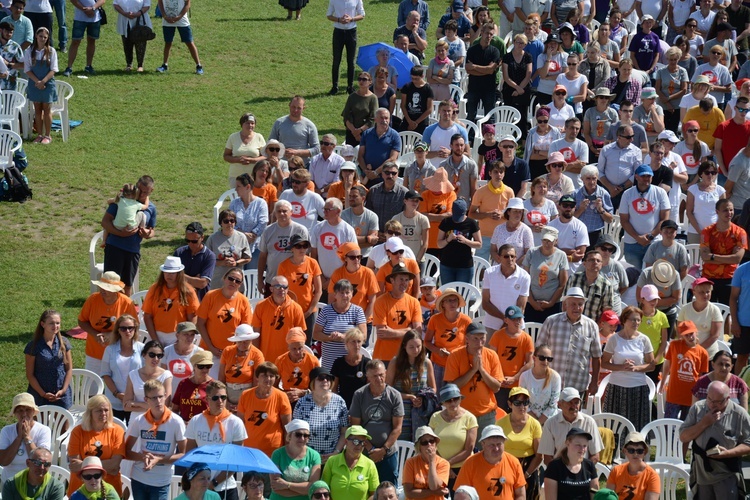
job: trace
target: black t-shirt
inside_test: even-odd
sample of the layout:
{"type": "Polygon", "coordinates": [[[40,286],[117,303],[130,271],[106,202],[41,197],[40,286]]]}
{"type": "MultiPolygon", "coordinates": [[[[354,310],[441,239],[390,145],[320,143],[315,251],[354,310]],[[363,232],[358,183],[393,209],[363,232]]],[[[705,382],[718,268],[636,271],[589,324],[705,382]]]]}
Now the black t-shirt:
{"type": "MultiPolygon", "coordinates": [[[[726,7],[725,11],[726,11],[729,24],[731,24],[735,29],[738,34],[745,30],[746,23],[750,23],[750,9],[744,5],[740,5],[739,9],[735,11],[730,7],[726,7]]],[[[748,40],[746,38],[737,42],[738,51],[742,52],[743,50],[747,50],[748,46],[748,40]]]]}
{"type": "Polygon", "coordinates": [[[478,154],[484,158],[484,174],[482,178],[484,180],[491,180],[490,171],[490,164],[494,161],[500,159],[502,154],[499,145],[500,144],[496,142],[494,146],[487,146],[482,142],[478,149],[478,154]]]}
{"type": "Polygon", "coordinates": [[[551,461],[545,472],[545,477],[557,481],[557,497],[569,500],[590,500],[590,482],[597,477],[595,466],[589,459],[584,459],[579,472],[575,474],[571,472],[560,458],[551,461]]]}
{"type": "Polygon", "coordinates": [[[365,366],[370,359],[364,356],[358,365],[352,366],[347,363],[344,356],[336,359],[332,365],[331,374],[338,379],[338,393],[345,401],[347,407],[351,407],[353,396],[355,391],[368,383],[365,377],[365,366]]]}
{"type": "MultiPolygon", "coordinates": [[[[398,36],[402,35],[406,35],[409,39],[410,45],[416,43],[414,33],[407,28],[406,24],[395,29],[393,35],[394,43],[398,36]]],[[[410,49],[409,51],[413,54],[417,56],[421,63],[424,58],[424,54],[416,49],[410,49]]],[[[427,36],[425,30],[420,27],[417,31],[420,38],[427,40],[427,36]]]]}
{"type": "Polygon", "coordinates": [[[409,118],[416,121],[420,116],[428,110],[428,99],[434,98],[434,94],[429,84],[425,83],[422,87],[418,87],[411,82],[401,88],[402,97],[401,95],[402,102],[406,102],[406,107],[409,118]]]}
{"type": "MultiPolygon", "coordinates": [[[[390,99],[396,92],[389,86],[381,97],[378,97],[378,107],[389,109],[390,105],[390,99]]],[[[371,86],[369,90],[373,91],[373,86],[371,86]]],[[[374,79],[374,74],[373,77],[374,79]]]]}
{"type": "Polygon", "coordinates": [[[523,182],[531,180],[531,173],[527,162],[519,158],[515,158],[512,164],[506,167],[505,175],[503,179],[503,183],[511,188],[514,193],[519,193],[523,182]]]}
{"type": "MultiPolygon", "coordinates": [[[[457,268],[471,268],[474,264],[472,252],[470,247],[453,239],[441,250],[441,261],[450,267],[457,268]]],[[[480,229],[477,221],[467,217],[461,222],[457,223],[453,221],[452,217],[447,217],[440,222],[439,229],[447,234],[452,231],[457,235],[462,235],[468,239],[473,241],[473,235],[480,229]]]]}
{"type": "MultiPolygon", "coordinates": [[[[521,82],[525,79],[529,63],[532,64],[532,58],[530,54],[526,52],[524,52],[520,63],[516,61],[511,51],[503,55],[502,62],[508,65],[508,75],[509,79],[517,83],[521,82]]],[[[530,88],[530,82],[526,84],[526,89],[530,88]]]]}
{"type": "MultiPolygon", "coordinates": [[[[485,48],[479,43],[473,45],[467,50],[466,61],[479,66],[487,66],[493,62],[501,62],[501,56],[500,52],[497,48],[490,44],[485,48]]],[[[493,73],[488,75],[478,76],[470,75],[468,83],[468,92],[491,92],[495,90],[495,76],[497,70],[493,73]]]]}
{"type": "Polygon", "coordinates": [[[652,185],[659,186],[662,184],[672,187],[673,179],[673,171],[670,167],[665,165],[661,165],[661,167],[654,172],[654,176],[652,178],[652,185]]]}

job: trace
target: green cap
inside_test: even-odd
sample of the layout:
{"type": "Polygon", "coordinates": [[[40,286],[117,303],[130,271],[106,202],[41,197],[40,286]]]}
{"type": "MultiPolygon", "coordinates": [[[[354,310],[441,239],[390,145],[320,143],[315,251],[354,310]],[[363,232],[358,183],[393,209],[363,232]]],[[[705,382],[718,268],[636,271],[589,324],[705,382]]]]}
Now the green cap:
{"type": "Polygon", "coordinates": [[[353,435],[358,436],[365,436],[368,440],[372,439],[365,428],[359,425],[353,425],[347,429],[345,437],[348,438],[353,435]]]}

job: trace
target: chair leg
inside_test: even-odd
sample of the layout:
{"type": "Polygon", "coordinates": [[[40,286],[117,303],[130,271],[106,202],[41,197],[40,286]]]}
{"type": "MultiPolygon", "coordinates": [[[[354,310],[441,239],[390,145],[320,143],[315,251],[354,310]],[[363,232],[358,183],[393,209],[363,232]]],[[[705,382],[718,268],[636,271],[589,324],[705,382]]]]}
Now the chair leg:
{"type": "Polygon", "coordinates": [[[67,142],[70,130],[69,117],[66,109],[60,113],[62,134],[63,142],[67,142]]]}

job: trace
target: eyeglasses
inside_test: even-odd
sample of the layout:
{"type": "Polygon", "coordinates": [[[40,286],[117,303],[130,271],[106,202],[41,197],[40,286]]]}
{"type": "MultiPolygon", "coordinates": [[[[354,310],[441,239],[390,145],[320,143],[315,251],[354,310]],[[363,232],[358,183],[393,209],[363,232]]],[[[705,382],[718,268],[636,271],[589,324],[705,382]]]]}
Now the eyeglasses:
{"type": "Polygon", "coordinates": [[[576,208],[576,204],[574,203],[562,203],[559,205],[563,208],[572,208],[572,209],[576,208]]]}
{"type": "Polygon", "coordinates": [[[86,480],[90,480],[94,479],[97,480],[101,479],[102,475],[101,471],[100,473],[90,474],[83,474],[81,475],[82,479],[86,480]]]}
{"type": "Polygon", "coordinates": [[[308,439],[310,438],[310,434],[308,433],[299,432],[295,432],[294,435],[297,438],[304,439],[308,439]]]}
{"type": "Polygon", "coordinates": [[[565,165],[561,163],[556,163],[554,164],[549,164],[548,166],[551,168],[564,168],[565,165]]]}
{"type": "Polygon", "coordinates": [[[705,171],[704,174],[714,176],[712,175],[716,175],[719,173],[716,171],[705,171]]]}
{"type": "Polygon", "coordinates": [[[360,77],[359,76],[358,81],[369,81],[370,79],[366,77],[360,77]]]}
{"type": "Polygon", "coordinates": [[[546,124],[550,121],[548,120],[537,120],[537,123],[542,124],[546,124]]]}
{"type": "Polygon", "coordinates": [[[636,135],[627,135],[629,136],[623,135],[618,136],[628,140],[633,140],[635,136],[636,135]]]}
{"type": "Polygon", "coordinates": [[[504,145],[503,144],[502,149],[508,149],[510,150],[515,149],[515,145],[504,145]]]}
{"type": "Polygon", "coordinates": [[[365,444],[365,440],[361,440],[356,438],[349,438],[348,441],[349,441],[355,446],[362,446],[365,444]]]}
{"type": "Polygon", "coordinates": [[[230,277],[225,278],[232,283],[240,284],[244,281],[242,279],[230,277]]]}
{"type": "Polygon", "coordinates": [[[222,223],[227,224],[233,223],[232,224],[236,223],[236,219],[224,219],[223,218],[222,223]]]}
{"type": "Polygon", "coordinates": [[[747,113],[749,110],[750,112],[750,108],[744,108],[737,106],[735,108],[738,112],[743,113],[747,113]]]}
{"type": "Polygon", "coordinates": [[[338,209],[335,207],[324,207],[324,211],[328,212],[329,211],[333,211],[338,209]]]}
{"type": "Polygon", "coordinates": [[[196,244],[200,242],[200,239],[191,240],[186,238],[185,240],[187,243],[196,244]]]}
{"type": "Polygon", "coordinates": [[[644,448],[636,448],[628,447],[624,449],[627,453],[637,455],[641,455],[647,452],[644,448]]]}
{"type": "Polygon", "coordinates": [[[398,174],[398,172],[396,171],[383,171],[383,175],[388,176],[397,176],[398,174]]]}
{"type": "Polygon", "coordinates": [[[699,131],[699,129],[688,129],[687,132],[692,133],[698,133],[699,131]]]}
{"type": "Polygon", "coordinates": [[[395,255],[400,255],[404,254],[404,250],[399,250],[395,252],[391,252],[390,250],[387,251],[395,255]]]}
{"type": "Polygon", "coordinates": [[[330,498],[330,493],[328,492],[318,492],[313,494],[313,498],[317,499],[330,498]]]}
{"type": "Polygon", "coordinates": [[[196,365],[196,368],[202,370],[207,370],[211,369],[213,365],[209,364],[200,364],[196,365]]]}
{"type": "Polygon", "coordinates": [[[512,401],[511,404],[516,407],[520,407],[522,406],[527,407],[525,406],[530,406],[530,401],[528,400],[518,401],[520,400],[514,400],[516,401],[512,401]]]}
{"type": "Polygon", "coordinates": [[[331,376],[323,374],[316,376],[316,380],[321,382],[326,381],[332,381],[332,380],[331,376]]]}
{"type": "Polygon", "coordinates": [[[263,483],[248,483],[243,487],[251,489],[261,489],[265,486],[264,485],[263,483]]]}
{"type": "Polygon", "coordinates": [[[164,353],[160,353],[150,352],[148,354],[149,358],[152,358],[161,359],[164,357],[164,353]]]}
{"type": "Polygon", "coordinates": [[[267,151],[272,152],[280,152],[280,148],[275,148],[269,147],[268,146],[267,151]]]}
{"type": "Polygon", "coordinates": [[[352,255],[354,256],[346,255],[347,259],[355,261],[355,260],[357,261],[362,259],[362,255],[352,255]]]}
{"type": "Polygon", "coordinates": [[[610,253],[614,253],[616,250],[615,248],[603,246],[598,248],[602,251],[610,253]]]}
{"type": "Polygon", "coordinates": [[[323,146],[327,146],[336,145],[332,143],[327,141],[322,141],[319,143],[323,146]]]}
{"type": "Polygon", "coordinates": [[[579,63],[569,62],[566,64],[569,66],[577,66],[578,64],[579,63]]]}
{"type": "Polygon", "coordinates": [[[697,26],[697,24],[687,24],[686,27],[689,28],[696,28],[697,26]]]}
{"type": "Polygon", "coordinates": [[[724,54],[722,52],[712,51],[711,54],[714,55],[718,55],[720,56],[724,54]]]}
{"type": "Polygon", "coordinates": [[[272,287],[279,290],[286,290],[290,287],[288,285],[278,284],[273,284],[272,287]]]}
{"type": "Polygon", "coordinates": [[[437,443],[435,439],[429,439],[427,440],[420,440],[419,444],[421,445],[419,446],[425,446],[437,443]]]}
{"type": "Polygon", "coordinates": [[[29,459],[30,462],[39,467],[47,468],[51,467],[52,463],[47,461],[43,461],[39,459],[29,459]]]}
{"type": "Polygon", "coordinates": [[[461,398],[459,397],[453,397],[455,398],[448,399],[443,402],[445,403],[450,403],[460,401],[461,398]]]}
{"type": "Polygon", "coordinates": [[[537,355],[536,357],[541,361],[552,362],[553,362],[554,357],[550,356],[537,355]]]}
{"type": "Polygon", "coordinates": [[[304,249],[306,250],[310,248],[310,245],[306,243],[304,244],[297,244],[292,247],[295,249],[304,249]]]}
{"type": "Polygon", "coordinates": [[[135,326],[124,326],[120,325],[118,329],[122,332],[128,332],[133,331],[135,330],[135,326]]]}
{"type": "Polygon", "coordinates": [[[391,236],[401,236],[402,233],[401,232],[388,230],[388,231],[385,233],[391,236]]]}
{"type": "Polygon", "coordinates": [[[293,184],[307,184],[307,181],[305,181],[293,179],[291,182],[293,184]]]}

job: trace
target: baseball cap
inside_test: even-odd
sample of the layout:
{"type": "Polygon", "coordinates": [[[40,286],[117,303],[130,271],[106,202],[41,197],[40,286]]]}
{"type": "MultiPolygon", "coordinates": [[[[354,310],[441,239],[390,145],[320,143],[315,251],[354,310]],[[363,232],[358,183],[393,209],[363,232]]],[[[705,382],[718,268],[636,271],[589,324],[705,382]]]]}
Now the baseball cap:
{"type": "Polygon", "coordinates": [[[570,194],[565,194],[560,198],[559,202],[560,204],[565,203],[576,203],[576,200],[574,196],[570,194]]]}
{"type": "Polygon", "coordinates": [[[419,141],[414,145],[414,149],[415,151],[419,149],[426,151],[428,150],[428,145],[423,141],[419,141]]]}
{"type": "Polygon", "coordinates": [[[692,289],[693,289],[698,286],[704,284],[709,284],[714,285],[713,281],[709,279],[704,277],[700,277],[695,280],[692,284],[692,289]]]}
{"type": "Polygon", "coordinates": [[[486,335],[486,329],[481,324],[474,322],[472,322],[467,328],[465,333],[466,335],[477,334],[482,334],[486,335]]]}
{"type": "Polygon", "coordinates": [[[505,434],[503,430],[500,426],[494,425],[489,425],[483,429],[481,436],[480,442],[491,437],[502,437],[503,439],[507,439],[505,434]]]}
{"type": "Polygon", "coordinates": [[[187,232],[191,232],[203,235],[204,233],[204,229],[200,222],[192,222],[187,225],[186,230],[187,232]]]}
{"type": "Polygon", "coordinates": [[[674,221],[670,219],[666,219],[668,220],[663,221],[660,228],[661,230],[668,229],[679,229],[679,228],[678,224],[674,221]]]}
{"type": "Polygon", "coordinates": [[[544,226],[541,231],[541,236],[542,240],[547,240],[553,242],[558,239],[559,235],[559,231],[555,227],[549,226],[544,226]]]}
{"type": "Polygon", "coordinates": [[[693,333],[698,333],[698,330],[694,322],[690,321],[682,321],[677,324],[677,329],[680,336],[687,335],[693,333]]]}
{"type": "Polygon", "coordinates": [[[569,431],[568,431],[566,435],[566,439],[577,436],[581,436],[585,437],[589,440],[593,439],[591,434],[578,427],[571,427],[569,431]]]}
{"type": "Polygon", "coordinates": [[[524,315],[520,307],[516,305],[513,305],[508,307],[505,311],[505,317],[509,319],[523,319],[524,315]]]}
{"type": "Polygon", "coordinates": [[[436,285],[436,281],[433,277],[429,276],[425,276],[421,278],[420,283],[420,287],[435,287],[436,285]]]}
{"type": "Polygon", "coordinates": [[[466,215],[468,209],[466,201],[460,198],[455,200],[452,206],[452,218],[454,222],[460,222],[462,218],[466,215]]]}
{"type": "Polygon", "coordinates": [[[404,199],[407,200],[411,200],[416,199],[422,201],[423,197],[418,193],[417,192],[412,190],[407,192],[404,199]]]}
{"type": "Polygon", "coordinates": [[[641,164],[643,165],[638,166],[635,171],[635,175],[645,175],[652,176],[655,174],[654,173],[650,166],[645,164],[641,164]]]}
{"type": "Polygon", "coordinates": [[[572,387],[565,387],[560,393],[559,399],[566,402],[569,402],[575,399],[582,399],[578,391],[578,390],[572,387]]]}
{"type": "Polygon", "coordinates": [[[620,320],[615,311],[610,309],[603,312],[600,318],[600,322],[604,322],[614,326],[620,324],[620,320]]]}

